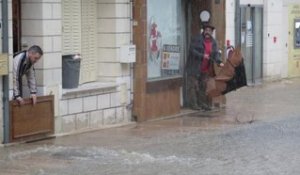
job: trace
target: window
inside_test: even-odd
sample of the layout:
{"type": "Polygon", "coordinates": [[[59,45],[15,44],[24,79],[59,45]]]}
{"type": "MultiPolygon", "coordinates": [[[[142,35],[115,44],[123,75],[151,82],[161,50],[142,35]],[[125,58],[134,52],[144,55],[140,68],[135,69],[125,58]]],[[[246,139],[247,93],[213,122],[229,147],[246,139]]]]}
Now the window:
{"type": "Polygon", "coordinates": [[[96,68],[97,62],[96,56],[97,58],[97,4],[96,0],[63,0],[63,55],[71,54],[80,53],[82,58],[81,62],[80,75],[80,83],[84,83],[88,82],[95,81],[97,76],[97,72],[96,68]]]}
{"type": "Polygon", "coordinates": [[[294,32],[294,48],[300,48],[300,19],[295,19],[294,21],[295,25],[294,32]]]}
{"type": "Polygon", "coordinates": [[[184,27],[183,22],[183,17],[181,0],[152,0],[147,2],[148,37],[148,57],[147,61],[148,65],[147,75],[149,80],[165,78],[169,78],[182,75],[183,55],[184,48],[183,47],[184,38],[183,31],[184,27]]]}

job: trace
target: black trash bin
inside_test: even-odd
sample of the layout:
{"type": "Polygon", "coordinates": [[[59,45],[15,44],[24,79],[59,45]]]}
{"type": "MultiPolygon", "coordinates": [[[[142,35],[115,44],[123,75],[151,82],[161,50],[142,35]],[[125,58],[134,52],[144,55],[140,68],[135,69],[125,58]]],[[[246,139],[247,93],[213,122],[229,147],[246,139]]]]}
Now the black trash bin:
{"type": "Polygon", "coordinates": [[[67,89],[77,88],[79,84],[80,66],[81,59],[77,58],[78,59],[74,59],[75,55],[63,55],[62,58],[62,88],[67,89]]]}

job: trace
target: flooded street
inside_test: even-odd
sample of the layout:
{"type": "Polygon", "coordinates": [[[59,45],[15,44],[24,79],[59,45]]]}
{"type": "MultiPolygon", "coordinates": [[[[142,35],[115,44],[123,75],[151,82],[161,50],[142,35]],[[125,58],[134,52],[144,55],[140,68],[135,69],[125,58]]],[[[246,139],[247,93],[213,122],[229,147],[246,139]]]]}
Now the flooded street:
{"type": "Polygon", "coordinates": [[[300,80],[286,80],[284,81],[267,84],[261,87],[248,87],[227,95],[227,108],[219,112],[201,113],[203,112],[194,113],[180,117],[137,124],[124,127],[101,130],[94,132],[80,134],[71,136],[59,137],[55,139],[0,148],[0,175],[106,175],[117,174],[132,175],[238,175],[274,175],[296,175],[300,174],[300,91],[300,80]]]}

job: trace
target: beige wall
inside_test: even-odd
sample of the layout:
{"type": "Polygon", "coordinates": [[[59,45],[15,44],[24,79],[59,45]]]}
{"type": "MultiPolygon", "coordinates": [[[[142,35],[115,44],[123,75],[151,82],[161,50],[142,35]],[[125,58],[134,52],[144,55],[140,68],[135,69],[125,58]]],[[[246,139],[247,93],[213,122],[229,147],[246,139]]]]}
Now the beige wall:
{"type": "Polygon", "coordinates": [[[284,1],[284,15],[286,20],[283,21],[283,23],[282,27],[284,31],[283,36],[284,34],[284,53],[285,57],[289,57],[286,63],[286,65],[288,65],[286,69],[287,75],[289,77],[298,77],[300,76],[299,57],[299,49],[295,49],[294,46],[294,21],[295,19],[299,19],[299,13],[291,11],[298,11],[300,3],[300,1],[298,0],[287,0],[289,1],[284,1]]]}

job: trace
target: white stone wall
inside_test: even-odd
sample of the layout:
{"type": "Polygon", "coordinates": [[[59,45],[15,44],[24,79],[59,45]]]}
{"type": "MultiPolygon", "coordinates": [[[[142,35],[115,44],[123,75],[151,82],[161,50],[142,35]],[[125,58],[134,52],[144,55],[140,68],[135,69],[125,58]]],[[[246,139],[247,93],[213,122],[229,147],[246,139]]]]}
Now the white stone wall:
{"type": "MultiPolygon", "coordinates": [[[[37,82],[38,86],[38,95],[47,95],[51,93],[55,95],[55,116],[58,116],[58,109],[60,96],[59,91],[61,84],[61,57],[62,53],[61,49],[62,37],[62,27],[61,20],[62,22],[61,0],[22,0],[21,6],[22,10],[22,46],[25,46],[24,49],[32,45],[38,45],[43,48],[44,54],[41,60],[35,65],[37,82]]],[[[25,83],[24,89],[25,88],[24,92],[29,92],[29,91],[25,83]]]]}
{"type": "Polygon", "coordinates": [[[119,82],[121,77],[123,77],[125,82],[125,80],[130,78],[130,68],[129,64],[121,64],[119,60],[120,47],[123,45],[127,45],[130,44],[130,36],[131,32],[130,19],[130,5],[129,0],[98,0],[97,4],[98,8],[97,20],[98,22],[98,52],[99,58],[98,62],[99,68],[98,76],[99,80],[119,82]]]}
{"type": "MultiPolygon", "coordinates": [[[[282,57],[287,59],[284,60],[281,67],[281,78],[287,78],[288,76],[288,51],[289,49],[288,50],[289,29],[289,25],[288,8],[288,1],[283,1],[283,6],[282,23],[282,44],[283,50],[282,57]]],[[[298,1],[300,2],[299,0],[298,1]]]]}
{"type": "Polygon", "coordinates": [[[62,92],[62,98],[60,102],[60,117],[56,119],[56,133],[61,134],[79,132],[129,123],[131,119],[131,109],[127,108],[131,101],[131,68],[129,64],[121,64],[119,60],[120,45],[130,44],[130,36],[131,32],[130,27],[130,15],[129,11],[130,5],[127,0],[120,1],[102,0],[97,0],[97,19],[98,25],[97,29],[98,41],[97,51],[98,67],[98,82],[84,85],[72,93],[72,91],[64,90],[62,92]],[[88,91],[81,91],[94,86],[99,87],[88,91]]]}
{"type": "Polygon", "coordinates": [[[231,46],[232,45],[235,46],[235,0],[226,0],[226,41],[229,41],[231,46]]]}
{"type": "Polygon", "coordinates": [[[263,72],[264,80],[268,81],[271,80],[281,79],[282,67],[283,62],[289,58],[283,58],[283,51],[282,24],[283,4],[283,0],[265,0],[264,3],[264,42],[263,65],[263,72]],[[274,44],[273,40],[275,36],[277,38],[277,42],[275,43],[274,44]]]}
{"type": "MultiPolygon", "coordinates": [[[[288,20],[283,18],[283,0],[241,0],[241,5],[259,5],[263,6],[264,13],[263,34],[263,79],[266,81],[274,80],[278,79],[285,78],[287,74],[287,58],[284,54],[284,37],[283,32],[282,22],[288,20]],[[275,36],[278,42],[274,43],[273,40],[275,36]]],[[[226,38],[230,40],[234,40],[234,6],[235,0],[227,0],[226,3],[226,38]]]]}
{"type": "Polygon", "coordinates": [[[12,89],[13,85],[11,84],[13,84],[12,77],[12,69],[13,65],[12,67],[13,61],[13,39],[12,22],[12,6],[11,2],[13,1],[9,0],[8,3],[8,10],[9,16],[8,14],[9,25],[8,23],[9,31],[9,86],[10,90],[9,95],[10,95],[10,99],[12,99],[13,93],[12,89]]]}
{"type": "Polygon", "coordinates": [[[63,98],[60,102],[60,113],[61,117],[57,118],[56,127],[56,133],[68,133],[85,131],[100,128],[116,125],[125,124],[130,122],[130,117],[128,114],[126,107],[126,102],[122,101],[120,91],[118,91],[117,85],[104,88],[91,92],[81,92],[70,94],[64,94],[63,98]]]}
{"type": "Polygon", "coordinates": [[[129,0],[98,0],[97,3],[98,12],[97,16],[98,26],[98,67],[98,81],[106,81],[115,82],[120,85],[121,85],[119,89],[121,94],[121,98],[129,104],[131,103],[132,95],[132,68],[130,64],[121,64],[119,59],[120,55],[120,47],[123,45],[127,45],[131,43],[131,34],[132,34],[130,17],[132,12],[129,0]]]}

